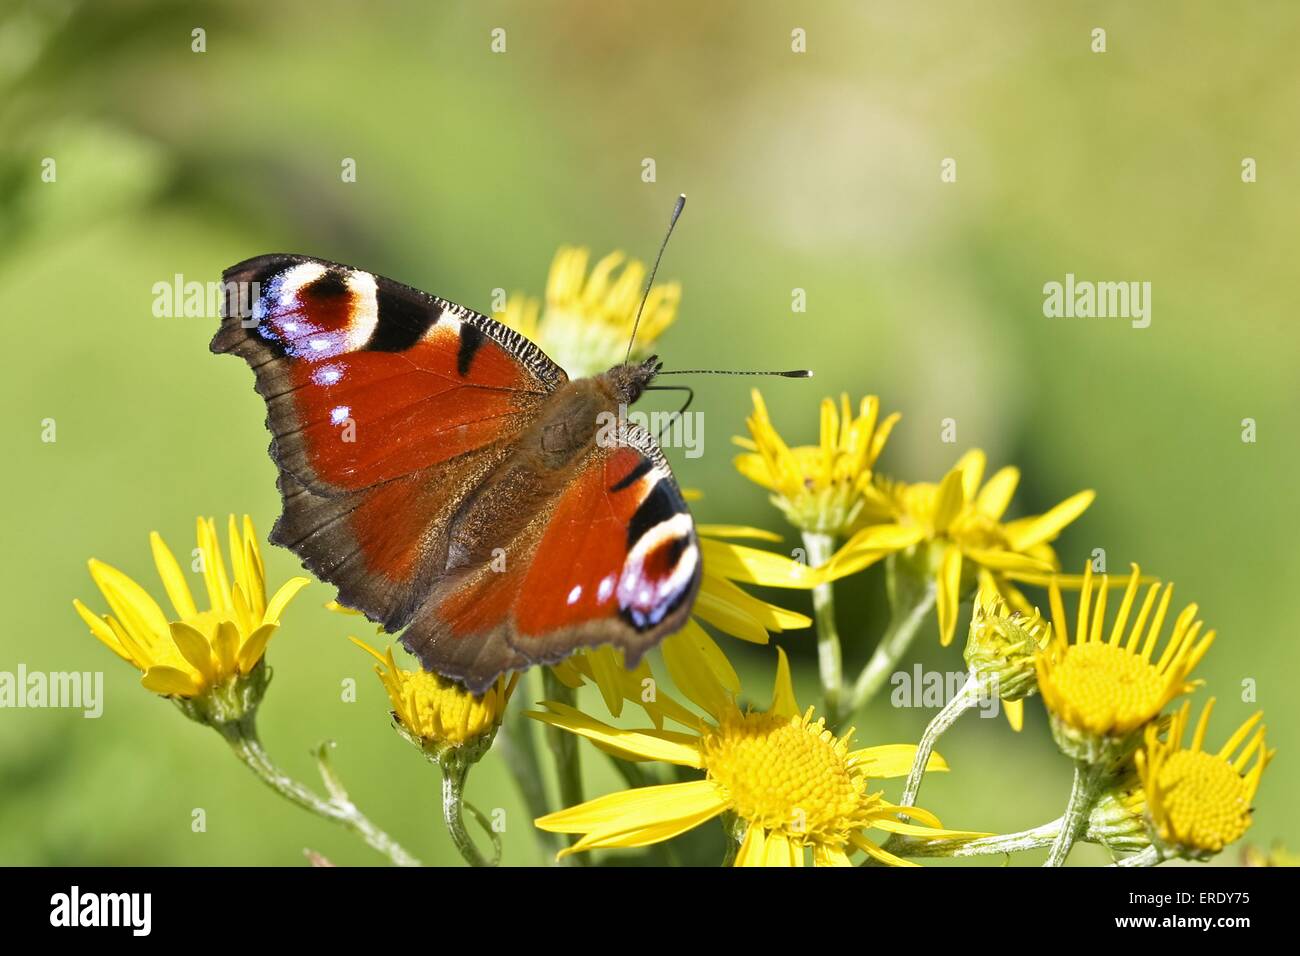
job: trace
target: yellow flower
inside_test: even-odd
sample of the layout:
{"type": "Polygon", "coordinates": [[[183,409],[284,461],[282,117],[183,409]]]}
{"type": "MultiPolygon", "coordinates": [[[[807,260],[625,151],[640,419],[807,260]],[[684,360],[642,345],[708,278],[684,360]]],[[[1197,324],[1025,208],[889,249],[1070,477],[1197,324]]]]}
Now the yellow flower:
{"type": "MultiPolygon", "coordinates": [[[[573,378],[599,374],[624,361],[646,280],[646,267],[634,258],[618,269],[626,257],[619,251],[603,257],[588,273],[589,249],[565,246],[557,252],[548,277],[545,311],[541,311],[536,300],[513,295],[495,318],[530,338],[573,378]]],[[[680,283],[672,282],[653,286],[646,301],[631,356],[632,361],[647,358],[655,342],[675,319],[681,296],[680,283]]]]}
{"type": "Polygon", "coordinates": [[[1083,577],[1074,639],[1072,643],[1059,588],[1054,582],[1050,589],[1053,624],[1052,641],[1035,657],[1039,687],[1052,719],[1058,742],[1072,755],[1086,760],[1096,756],[1094,745],[1118,744],[1154,719],[1172,699],[1195,688],[1188,676],[1213,642],[1213,630],[1201,635],[1202,622],[1196,619],[1198,606],[1190,603],[1175,619],[1171,636],[1158,657],[1154,656],[1172,599],[1172,585],[1151,584],[1130,630],[1125,634],[1140,584],[1140,569],[1134,565],[1110,634],[1103,633],[1108,589],[1105,577],[1094,590],[1090,564],[1083,577]]]}
{"type": "Polygon", "coordinates": [[[1035,653],[1051,640],[1051,626],[1043,622],[1036,608],[1029,616],[1010,609],[995,591],[980,590],[969,629],[964,657],[972,675],[979,680],[991,682],[993,692],[1000,696],[1008,722],[1016,732],[1023,728],[1023,699],[1036,693],[1035,653]]]}
{"type": "MultiPolygon", "coordinates": [[[[905,813],[921,824],[900,822],[899,809],[868,789],[869,778],[903,776],[909,772],[916,748],[906,744],[850,750],[851,730],[840,739],[796,703],[786,656],[780,650],[772,704],[766,711],[740,711],[731,692],[706,676],[681,690],[710,716],[690,719],[692,733],[614,728],[564,704],[548,703],[548,712],[529,715],[587,738],[600,748],[624,760],[656,760],[704,771],[704,779],[613,793],[536,820],[539,829],[582,836],[566,853],[602,848],[645,846],[667,840],[725,813],[733,815],[743,833],[735,865],[803,866],[808,849],[816,865],[851,865],[849,857],[856,849],[889,864],[906,865],[866,836],[869,829],[923,836],[975,836],[966,832],[944,831],[930,812],[909,806],[905,813]]],[[[936,754],[927,769],[948,769],[936,754]]]]}
{"type": "MultiPolygon", "coordinates": [[[[907,484],[878,477],[866,497],[862,520],[865,524],[834,557],[831,568],[840,574],[855,572],[902,551],[918,561],[924,573],[935,580],[937,614],[942,645],[947,646],[954,638],[960,601],[977,585],[996,590],[1013,608],[1029,614],[1033,607],[1010,582],[1013,578],[1041,582],[1060,565],[1050,543],[1091,504],[1096,494],[1089,490],[1077,493],[1043,514],[1006,522],[1002,520],[1019,481],[1019,470],[1005,466],[984,483],[986,456],[976,448],[965,454],[940,482],[907,484]]],[[[1073,583],[1071,579],[1056,578],[1059,583],[1073,583]]]]}
{"type": "Polygon", "coordinates": [[[1112,854],[1141,852],[1151,846],[1146,819],[1146,796],[1133,763],[1125,763],[1114,779],[1103,789],[1089,814],[1086,836],[1088,840],[1105,846],[1112,854]]]}
{"type": "Polygon", "coordinates": [[[196,698],[225,687],[255,672],[288,602],[310,580],[304,577],[291,578],[267,601],[264,565],[251,519],[244,516],[242,535],[233,515],[228,520],[230,575],[221,553],[214,520],[198,518],[197,539],[209,610],[199,611],[178,562],[156,531],[150,535],[153,558],[175,616],[170,618],[143,587],[118,570],[93,558],[89,563],[90,574],[103,595],[112,614],[97,616],[78,599],[73,605],[94,636],[143,673],[141,685],[158,694],[181,699],[196,698]]]}
{"type": "Polygon", "coordinates": [[[377,660],[375,670],[388,694],[394,714],[409,737],[423,747],[435,750],[451,747],[455,748],[489,742],[499,725],[520,675],[503,676],[483,695],[476,697],[459,684],[422,669],[405,670],[398,667],[390,646],[383,655],[359,639],[350,639],[377,660]]]}
{"type": "Polygon", "coordinates": [[[819,445],[789,447],[774,427],[760,392],[756,388],[752,393],[754,413],[746,420],[751,439],[737,437],[732,440],[748,452],[735,458],[735,466],[742,475],[771,492],[771,500],[794,526],[806,532],[838,536],[846,533],[856,524],[864,505],[863,495],[871,491],[872,469],[900,415],[895,413],[880,421],[880,404],[877,396],[862,397],[856,417],[852,415],[847,394],[841,394],[839,409],[829,397],[822,400],[820,440],[819,445]]]}
{"type": "Polygon", "coordinates": [[[1216,754],[1202,750],[1214,699],[1209,699],[1196,726],[1189,749],[1182,745],[1190,715],[1190,701],[1184,703],[1175,716],[1164,741],[1156,725],[1147,728],[1144,747],[1134,754],[1145,794],[1149,820],[1161,844],[1176,855],[1205,859],[1241,837],[1251,825],[1251,807],[1264,770],[1274,753],[1267,750],[1261,711],[1244,722],[1216,754]]]}
{"type": "MultiPolygon", "coordinates": [[[[734,543],[736,538],[780,542],[780,536],[752,527],[702,524],[697,527],[701,545],[703,581],[691,617],[682,631],[665,639],[660,648],[670,677],[678,684],[706,679],[716,681],[732,693],[740,692],[740,679],[722,651],[701,625],[702,621],[725,633],[753,643],[767,644],[770,633],[810,627],[809,617],[752,596],[740,587],[740,583],[779,588],[810,589],[823,579],[825,574],[778,553],[734,543]]],[[[578,653],[552,669],[563,684],[576,689],[589,679],[597,684],[610,714],[620,717],[625,699],[641,704],[658,727],[666,716],[677,718],[660,695],[646,695],[647,680],[654,681],[650,665],[644,657],[636,669],[627,670],[621,651],[608,646],[578,653]]]]}

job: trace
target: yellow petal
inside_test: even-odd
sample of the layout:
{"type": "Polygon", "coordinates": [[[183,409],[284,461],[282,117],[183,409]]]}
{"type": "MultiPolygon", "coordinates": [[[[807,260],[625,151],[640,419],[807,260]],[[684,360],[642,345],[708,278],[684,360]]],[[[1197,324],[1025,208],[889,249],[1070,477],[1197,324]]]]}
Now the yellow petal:
{"type": "Polygon", "coordinates": [[[978,565],[997,571],[1018,574],[1038,574],[1051,573],[1053,566],[1049,563],[1011,551],[996,549],[984,549],[962,545],[962,552],[978,565]]]}
{"type": "Polygon", "coordinates": [[[148,669],[141,679],[142,686],[158,695],[189,697],[198,693],[201,688],[193,676],[175,668],[164,666],[156,666],[148,669]]]}
{"type": "MultiPolygon", "coordinates": [[[[367,652],[373,657],[382,665],[387,665],[387,660],[385,656],[364,642],[355,637],[349,636],[349,640],[357,646],[367,652]]],[[[576,686],[582,686],[580,678],[576,686]]]]}
{"type": "Polygon", "coordinates": [[[859,550],[849,553],[841,550],[822,569],[827,580],[834,581],[860,572],[889,556],[891,552],[859,550]]]}
{"type": "Polygon", "coordinates": [[[717,719],[730,706],[734,694],[739,692],[739,678],[720,650],[698,624],[691,620],[682,631],[667,638],[661,645],[664,661],[674,685],[692,702],[717,719]]]}
{"type": "Polygon", "coordinates": [[[529,717],[569,731],[601,744],[631,760],[657,760],[698,769],[702,767],[702,758],[698,748],[698,738],[689,734],[659,730],[629,730],[613,727],[596,720],[569,706],[555,702],[547,702],[550,712],[526,712],[529,717]]]}
{"type": "Polygon", "coordinates": [[[242,587],[247,594],[246,584],[248,576],[246,561],[246,554],[234,514],[229,514],[227,524],[228,547],[230,554],[232,578],[232,587],[242,587]]]}
{"type": "Polygon", "coordinates": [[[857,848],[862,850],[872,857],[893,866],[918,866],[911,861],[905,860],[886,851],[860,833],[852,833],[849,841],[857,848]]]}
{"type": "Polygon", "coordinates": [[[749,526],[722,524],[697,524],[696,529],[698,534],[702,537],[708,537],[728,539],[748,539],[763,540],[778,543],[783,541],[783,537],[777,533],[749,526]]]}
{"type": "Polygon", "coordinates": [[[188,619],[196,617],[198,613],[192,594],[176,559],[161,537],[157,532],[150,532],[150,543],[154,561],[166,592],[179,619],[188,619]]]}
{"type": "Polygon", "coordinates": [[[608,645],[591,649],[585,655],[591,670],[592,678],[601,694],[607,709],[611,715],[617,717],[621,715],[624,701],[624,676],[627,671],[622,654],[618,649],[608,645]]]}
{"type": "Polygon", "coordinates": [[[939,534],[944,533],[964,507],[964,479],[962,471],[954,468],[944,478],[936,493],[933,524],[935,533],[939,534]]]}
{"type": "Polygon", "coordinates": [[[791,867],[802,866],[803,860],[803,848],[794,844],[780,830],[768,832],[766,840],[762,865],[766,867],[791,867]]]}
{"type": "Polygon", "coordinates": [[[987,516],[996,519],[1001,519],[1010,504],[1020,479],[1020,472],[1016,467],[1008,466],[1001,469],[985,484],[976,497],[976,507],[987,516]]]}
{"type": "Polygon", "coordinates": [[[565,660],[550,666],[551,673],[565,686],[575,690],[584,686],[585,680],[582,672],[577,663],[585,658],[585,654],[579,653],[565,660]]]}
{"type": "Polygon", "coordinates": [[[96,638],[129,663],[136,664],[136,662],[128,651],[118,640],[107,620],[96,615],[79,600],[74,600],[74,608],[96,638]]]}
{"type": "Polygon", "coordinates": [[[982,482],[986,464],[986,454],[980,449],[970,449],[962,457],[953,468],[962,472],[962,481],[964,501],[974,501],[982,482]]]}
{"type": "Polygon", "coordinates": [[[92,578],[101,591],[113,614],[128,632],[138,641],[148,646],[153,646],[165,639],[169,633],[168,622],[161,609],[142,587],[118,569],[92,558],[88,564],[92,578]]]}
{"type": "Polygon", "coordinates": [[[703,538],[700,542],[705,574],[763,586],[808,589],[821,582],[820,576],[807,565],[780,554],[730,543],[703,538]]]}
{"type": "Polygon", "coordinates": [[[877,524],[865,527],[853,535],[839,551],[832,561],[837,561],[856,552],[882,552],[887,554],[901,551],[922,540],[925,536],[923,530],[915,526],[905,526],[897,524],[877,524]]]}
{"type": "Polygon", "coordinates": [[[847,854],[842,848],[834,845],[818,843],[814,847],[814,865],[818,867],[849,867],[853,865],[847,854]]]}
{"type": "Polygon", "coordinates": [[[1035,545],[1055,539],[1063,529],[1075,520],[1088,508],[1095,498],[1095,491],[1085,490],[1070,497],[1042,515],[1010,522],[1004,526],[1004,531],[1013,549],[1022,552],[1035,545]]]}
{"type": "Polygon", "coordinates": [[[265,572],[256,534],[251,518],[245,514],[243,521],[243,545],[245,552],[245,566],[247,579],[244,583],[252,614],[259,620],[263,619],[266,611],[265,572]]]}
{"type": "Polygon", "coordinates": [[[719,807],[702,810],[690,815],[671,820],[636,827],[616,832],[595,831],[583,837],[571,847],[558,853],[557,859],[573,853],[600,848],[633,848],[651,845],[669,840],[702,824],[718,815],[726,806],[719,800],[719,807]]]}
{"type": "Polygon", "coordinates": [[[710,595],[731,606],[735,611],[751,618],[767,630],[777,632],[807,628],[813,624],[808,616],[755,597],[728,580],[706,575],[702,584],[702,590],[708,591],[710,595]]]}
{"type": "Polygon", "coordinates": [[[608,835],[673,821],[705,812],[719,812],[726,805],[721,802],[717,786],[708,779],[638,788],[597,797],[582,804],[546,815],[535,820],[535,826],[545,831],[563,833],[603,833],[608,835]]]}
{"type": "Polygon", "coordinates": [[[1023,722],[1024,704],[1023,700],[1015,700],[1013,701],[1003,701],[1002,705],[1007,720],[1012,729],[1016,732],[1020,732],[1023,727],[1023,722]]]}
{"type": "Polygon", "coordinates": [[[170,626],[171,638],[184,659],[189,663],[206,683],[211,683],[217,678],[210,645],[206,636],[191,625],[181,622],[172,622],[170,626]]]}
{"type": "Polygon", "coordinates": [[[239,649],[237,660],[240,672],[245,674],[249,673],[263,657],[265,650],[270,639],[278,628],[278,624],[268,623],[257,627],[239,649]]]}
{"type": "Polygon", "coordinates": [[[936,607],[942,646],[948,646],[954,640],[961,597],[960,591],[962,564],[962,552],[956,547],[950,546],[945,551],[938,573],[936,583],[937,590],[936,607]]]}
{"type": "Polygon", "coordinates": [[[239,634],[237,626],[232,621],[223,620],[218,623],[216,634],[212,642],[213,655],[216,661],[219,673],[223,675],[232,673],[236,668],[239,643],[239,634]]]}
{"type": "Polygon", "coordinates": [[[741,590],[723,579],[715,579],[705,576],[693,612],[700,619],[717,627],[725,633],[753,643],[766,644],[770,638],[766,629],[747,608],[737,605],[749,603],[736,598],[735,593],[741,590]]]}
{"type": "Polygon", "coordinates": [[[295,595],[310,582],[309,578],[299,576],[292,578],[279,588],[268,604],[261,623],[279,623],[279,619],[285,608],[295,595]]]}
{"type": "MultiPolygon", "coordinates": [[[[939,838],[976,839],[994,835],[986,832],[964,831],[923,826],[909,823],[904,823],[896,819],[883,818],[872,822],[872,826],[877,829],[911,836],[939,838]]],[[[900,808],[904,812],[911,812],[912,808],[900,808]]]]}
{"type": "Polygon", "coordinates": [[[778,663],[773,692],[773,699],[769,712],[784,717],[793,717],[798,715],[799,711],[793,687],[791,673],[787,657],[783,649],[778,647],[778,663]]]}
{"type": "Polygon", "coordinates": [[[197,535],[203,564],[205,583],[208,593],[211,609],[218,612],[229,610],[230,584],[215,527],[215,522],[211,519],[198,518],[197,523],[197,535]]]}
{"type": "MultiPolygon", "coordinates": [[[[893,744],[876,746],[855,751],[850,755],[850,760],[871,778],[893,778],[906,776],[910,771],[915,759],[917,748],[914,744],[893,744]]],[[[940,772],[950,770],[945,760],[936,752],[932,752],[927,762],[926,772],[940,772]]]]}
{"type": "Polygon", "coordinates": [[[767,835],[763,828],[756,824],[749,824],[734,862],[734,867],[757,867],[762,866],[765,855],[766,841],[767,835]]]}

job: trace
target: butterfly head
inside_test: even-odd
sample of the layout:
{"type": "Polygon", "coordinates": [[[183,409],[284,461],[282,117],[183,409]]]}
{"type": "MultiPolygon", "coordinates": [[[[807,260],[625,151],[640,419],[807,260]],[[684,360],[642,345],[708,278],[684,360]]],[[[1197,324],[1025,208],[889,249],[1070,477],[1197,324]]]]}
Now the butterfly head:
{"type": "Polygon", "coordinates": [[[611,388],[620,403],[630,405],[637,401],[650,383],[659,373],[662,368],[662,363],[657,356],[651,356],[640,363],[622,364],[612,368],[602,376],[611,388]]]}

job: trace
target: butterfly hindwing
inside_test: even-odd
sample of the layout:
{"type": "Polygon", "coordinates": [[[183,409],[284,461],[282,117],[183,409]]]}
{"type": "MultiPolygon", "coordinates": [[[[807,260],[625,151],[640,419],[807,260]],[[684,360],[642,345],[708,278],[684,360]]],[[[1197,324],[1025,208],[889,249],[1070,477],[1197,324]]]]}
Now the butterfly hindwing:
{"type": "Polygon", "coordinates": [[[427,667],[481,689],[499,672],[539,663],[555,663],[579,647],[612,644],[622,650],[630,667],[653,645],[685,623],[701,581],[700,552],[692,518],[659,448],[649,433],[628,424],[609,447],[593,444],[573,466],[536,519],[498,549],[502,561],[466,568],[442,581],[401,638],[427,667]]]}

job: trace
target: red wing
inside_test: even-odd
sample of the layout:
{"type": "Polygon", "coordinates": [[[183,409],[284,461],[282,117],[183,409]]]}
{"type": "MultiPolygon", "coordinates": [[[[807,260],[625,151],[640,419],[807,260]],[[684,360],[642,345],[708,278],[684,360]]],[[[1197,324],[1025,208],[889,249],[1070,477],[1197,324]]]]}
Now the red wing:
{"type": "Polygon", "coordinates": [[[256,390],[266,398],[274,461],[314,493],[327,495],[363,489],[414,472],[519,433],[548,393],[568,379],[561,370],[528,340],[490,318],[384,278],[330,262],[295,256],[262,256],[226,270],[227,312],[212,345],[213,352],[235,352],[249,361],[257,376],[256,390]]]}
{"type": "Polygon", "coordinates": [[[249,260],[224,272],[226,299],[222,325],[210,345],[214,352],[232,352],[248,360],[267,405],[272,457],[279,468],[284,510],[270,539],[293,549],[317,575],[339,586],[339,599],[391,627],[401,626],[445,565],[446,526],[456,508],[507,455],[549,394],[568,377],[530,341],[486,316],[381,277],[327,261],[298,256],[272,255],[249,260]]]}
{"type": "Polygon", "coordinates": [[[464,681],[472,690],[482,690],[502,671],[561,660],[580,647],[611,643],[623,649],[630,667],[655,643],[684,624],[701,582],[700,552],[692,519],[658,447],[646,432],[629,427],[614,448],[593,447],[554,499],[553,508],[509,549],[503,568],[478,567],[447,578],[436,587],[428,605],[417,612],[401,640],[429,668],[464,681]]]}

